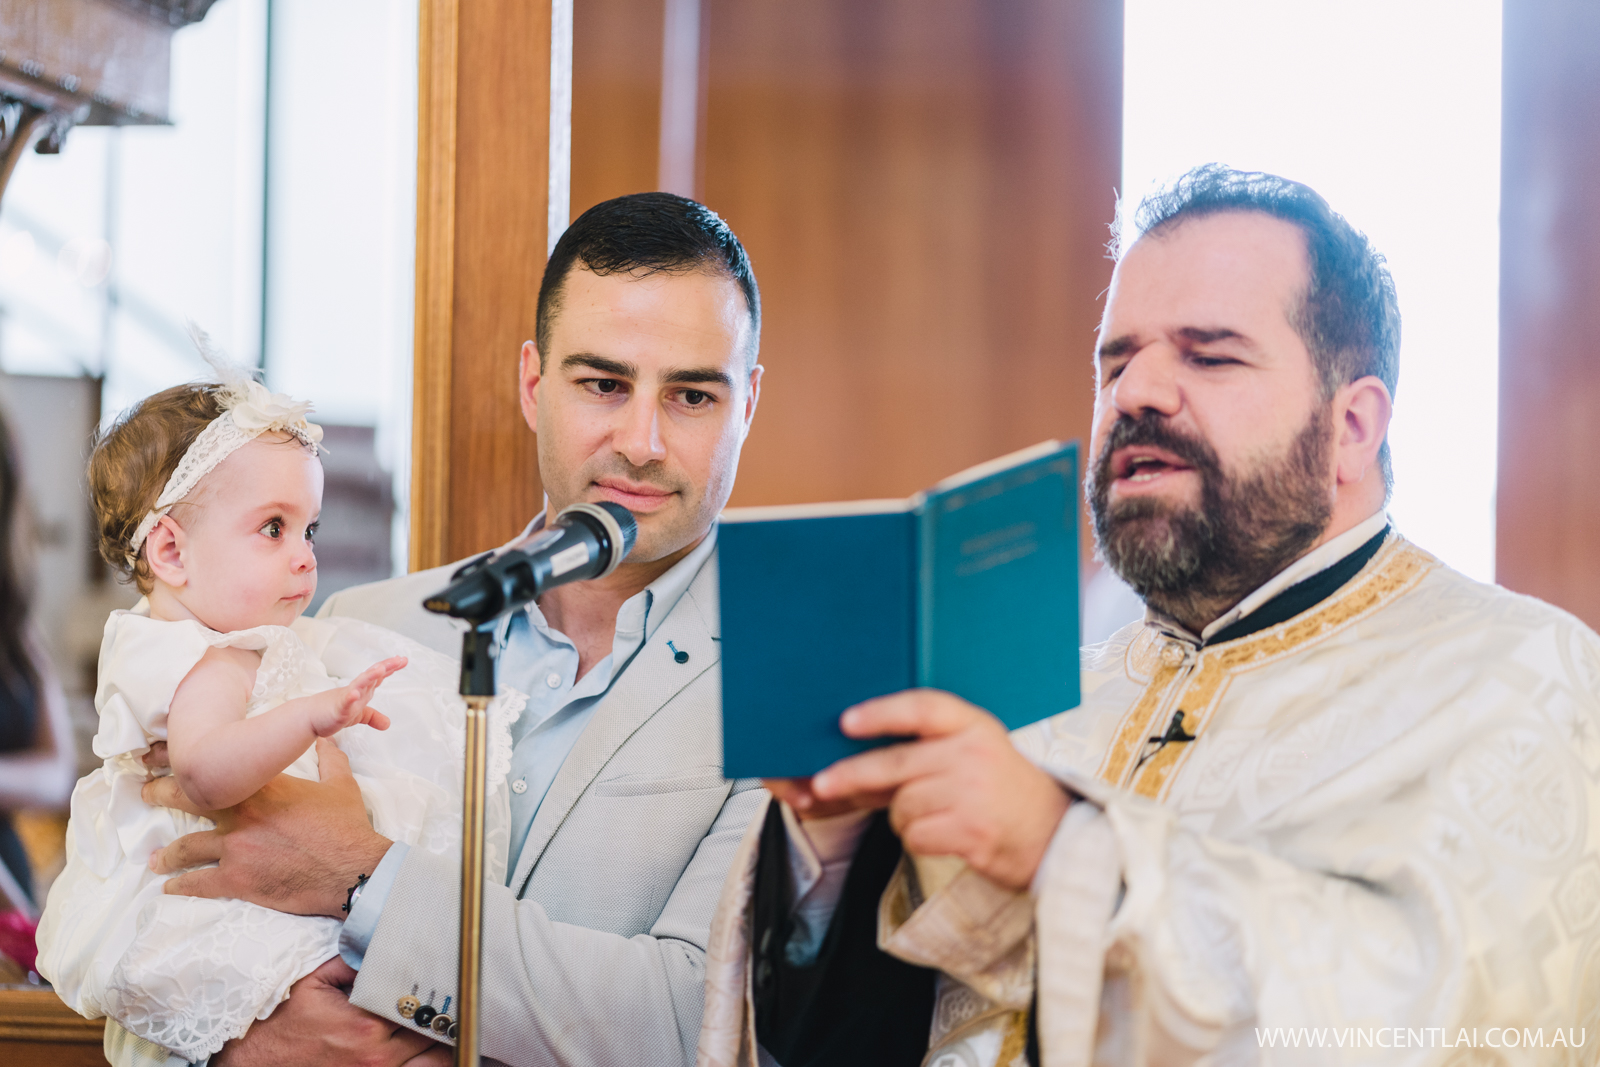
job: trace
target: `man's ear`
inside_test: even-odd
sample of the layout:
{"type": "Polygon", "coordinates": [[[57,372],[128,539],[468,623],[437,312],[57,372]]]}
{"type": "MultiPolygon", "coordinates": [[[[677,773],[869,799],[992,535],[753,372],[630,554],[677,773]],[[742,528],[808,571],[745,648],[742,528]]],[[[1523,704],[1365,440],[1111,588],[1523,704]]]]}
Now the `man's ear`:
{"type": "Polygon", "coordinates": [[[743,429],[741,435],[741,440],[748,436],[756,409],[759,401],[761,383],[764,373],[764,367],[758,364],[751,368],[748,385],[749,385],[743,417],[743,429]]]}
{"type": "Polygon", "coordinates": [[[540,351],[534,341],[529,340],[524,342],[520,352],[519,373],[519,400],[525,420],[530,428],[537,433],[537,387],[542,379],[540,351]]]}
{"type": "Polygon", "coordinates": [[[1392,417],[1392,399],[1386,385],[1376,376],[1366,376],[1345,385],[1334,395],[1333,410],[1338,485],[1347,485],[1361,482],[1375,465],[1392,417]]]}
{"type": "Polygon", "coordinates": [[[169,513],[161,517],[149,533],[142,550],[156,579],[171,587],[180,588],[186,585],[187,579],[183,556],[186,548],[186,534],[169,513]]]}

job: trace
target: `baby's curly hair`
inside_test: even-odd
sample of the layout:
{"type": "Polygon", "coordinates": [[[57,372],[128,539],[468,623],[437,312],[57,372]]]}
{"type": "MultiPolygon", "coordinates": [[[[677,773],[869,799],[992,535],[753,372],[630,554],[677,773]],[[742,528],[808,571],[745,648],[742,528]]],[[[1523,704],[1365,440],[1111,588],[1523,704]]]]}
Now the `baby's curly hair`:
{"type": "Polygon", "coordinates": [[[100,555],[123,582],[132,581],[143,595],[152,592],[154,578],[142,551],[132,565],[128,562],[129,542],[140,522],[153,507],[183,456],[204,428],[223,413],[214,384],[184,384],[153,394],[123,413],[108,430],[98,435],[88,465],[88,481],[100,555]]]}

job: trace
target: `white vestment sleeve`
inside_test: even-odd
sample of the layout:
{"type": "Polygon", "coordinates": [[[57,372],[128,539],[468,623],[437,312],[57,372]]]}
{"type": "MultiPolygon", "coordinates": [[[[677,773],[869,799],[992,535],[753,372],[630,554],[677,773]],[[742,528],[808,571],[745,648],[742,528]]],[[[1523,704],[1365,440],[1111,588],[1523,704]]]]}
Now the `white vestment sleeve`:
{"type": "Polygon", "coordinates": [[[1093,799],[1075,804],[1059,828],[1035,883],[1039,945],[1040,1037],[1046,1067],[1085,1063],[1272,1062],[1268,1041],[1293,1040],[1291,1033],[1321,1033],[1320,1063],[1424,1063],[1443,1058],[1462,1027],[1539,1025],[1514,997],[1491,1004],[1463,978],[1493,938],[1485,920],[1415,848],[1419,830],[1379,804],[1352,816],[1343,836],[1366,839],[1370,850],[1359,878],[1333,872],[1334,852],[1307,848],[1304,865],[1264,851],[1185,830],[1169,808],[1083,777],[1064,773],[1063,784],[1093,799]],[[1428,1032],[1432,1053],[1409,1045],[1384,1050],[1379,1029],[1428,1032]]]}
{"type": "Polygon", "coordinates": [[[1428,814],[1404,803],[1371,803],[1325,834],[1285,826],[1301,843],[1281,855],[1182,828],[1170,808],[1065,771],[1056,776],[1079,795],[1056,832],[1029,894],[1005,891],[970,871],[908,911],[895,898],[907,894],[909,864],[904,864],[885,894],[881,944],[897,957],[941,971],[1001,1006],[1026,1006],[1037,955],[1038,1027],[1043,1065],[1249,1063],[1434,1064],[1493,1039],[1489,1027],[1542,1032],[1546,1047],[1502,1052],[1509,1063],[1545,1063],[1551,1040],[1575,1044],[1584,1040],[1573,999],[1540,982],[1538,949],[1510,918],[1547,893],[1540,881],[1502,869],[1500,895],[1474,894],[1415,844],[1427,835],[1428,814]]]}

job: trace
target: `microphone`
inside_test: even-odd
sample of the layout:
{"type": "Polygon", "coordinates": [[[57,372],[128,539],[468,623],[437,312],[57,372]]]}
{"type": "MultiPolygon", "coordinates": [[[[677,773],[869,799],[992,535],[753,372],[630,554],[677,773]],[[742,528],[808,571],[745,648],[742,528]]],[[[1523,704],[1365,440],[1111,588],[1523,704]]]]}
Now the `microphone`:
{"type": "Polygon", "coordinates": [[[477,626],[524,606],[552,588],[569,582],[599,578],[613,572],[634,546],[638,528],[634,516],[620,504],[609,502],[572,504],[523,545],[479,557],[454,573],[449,587],[422,602],[427,610],[465,620],[477,626]]]}

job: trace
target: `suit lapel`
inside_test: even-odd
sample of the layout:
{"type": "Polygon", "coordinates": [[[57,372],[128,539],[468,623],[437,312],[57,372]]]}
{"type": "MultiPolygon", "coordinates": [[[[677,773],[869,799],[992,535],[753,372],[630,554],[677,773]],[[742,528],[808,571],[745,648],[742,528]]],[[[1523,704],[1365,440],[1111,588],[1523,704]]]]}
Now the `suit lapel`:
{"type": "Polygon", "coordinates": [[[695,679],[718,665],[721,646],[702,612],[708,614],[714,627],[718,601],[716,552],[712,553],[678,602],[611,687],[563,763],[540,806],[522,848],[514,878],[510,882],[520,896],[539,859],[576,804],[614,755],[643,724],[695,679]],[[676,663],[675,652],[689,653],[688,663],[676,663]]]}

